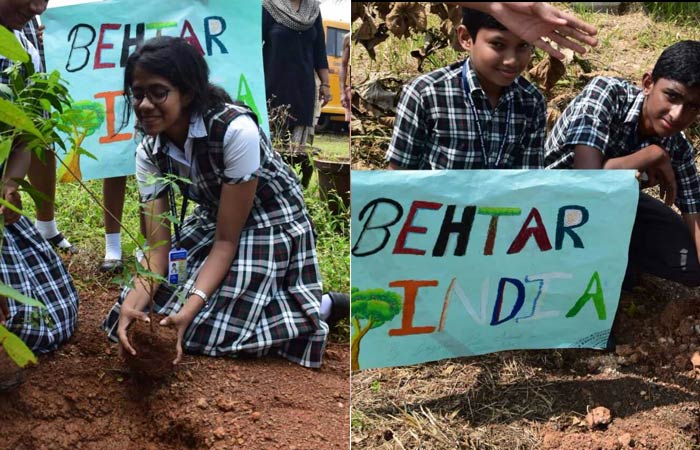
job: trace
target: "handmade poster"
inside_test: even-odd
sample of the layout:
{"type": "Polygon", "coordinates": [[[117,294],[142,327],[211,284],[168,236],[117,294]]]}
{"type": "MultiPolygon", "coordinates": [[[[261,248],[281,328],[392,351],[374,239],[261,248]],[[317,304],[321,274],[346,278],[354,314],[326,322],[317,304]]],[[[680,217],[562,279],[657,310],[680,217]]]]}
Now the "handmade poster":
{"type": "MultiPolygon", "coordinates": [[[[134,136],[133,115],[129,124],[121,126],[125,104],[122,96],[124,67],[126,60],[140,42],[159,35],[184,37],[203,54],[210,68],[210,81],[225,88],[233,98],[244,102],[254,110],[264,131],[268,129],[262,57],[261,32],[261,1],[243,2],[223,0],[170,0],[166,2],[152,2],[140,0],[106,0],[47,9],[41,18],[45,28],[44,40],[47,70],[59,70],[62,77],[69,82],[69,90],[78,108],[95,111],[92,122],[78,132],[76,137],[82,147],[98,159],[75,153],[57,155],[65,161],[77,178],[86,179],[112,177],[133,174],[135,170],[134,155],[137,143],[134,136]]],[[[73,181],[73,176],[59,164],[58,177],[60,181],[73,181]]]]}
{"type": "Polygon", "coordinates": [[[639,192],[635,171],[517,170],[474,170],[466,171],[353,171],[351,177],[352,205],[351,279],[352,291],[351,311],[352,370],[405,365],[460,356],[476,355],[510,349],[581,348],[605,348],[616,313],[639,192]]]}

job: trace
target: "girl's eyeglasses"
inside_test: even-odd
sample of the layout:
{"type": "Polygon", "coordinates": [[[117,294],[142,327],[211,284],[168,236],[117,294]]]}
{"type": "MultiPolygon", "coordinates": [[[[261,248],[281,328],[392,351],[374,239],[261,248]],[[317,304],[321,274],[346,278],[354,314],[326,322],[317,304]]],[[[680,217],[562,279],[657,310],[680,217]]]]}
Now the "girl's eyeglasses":
{"type": "Polygon", "coordinates": [[[136,88],[131,90],[132,103],[136,105],[141,103],[144,98],[148,98],[149,102],[152,104],[161,104],[167,100],[170,89],[163,87],[156,87],[148,89],[136,88]]]}

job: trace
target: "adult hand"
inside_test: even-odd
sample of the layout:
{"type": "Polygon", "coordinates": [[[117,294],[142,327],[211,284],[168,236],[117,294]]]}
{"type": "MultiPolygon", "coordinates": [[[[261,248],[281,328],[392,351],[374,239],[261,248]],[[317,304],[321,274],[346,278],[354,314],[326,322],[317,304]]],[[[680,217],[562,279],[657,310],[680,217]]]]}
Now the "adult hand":
{"type": "Polygon", "coordinates": [[[331,99],[330,87],[327,85],[321,85],[319,89],[319,101],[321,101],[321,107],[325,106],[331,99]]]}
{"type": "Polygon", "coordinates": [[[341,102],[342,106],[349,109],[351,106],[352,97],[351,96],[351,88],[348,86],[341,90],[341,102]]]}
{"type": "Polygon", "coordinates": [[[460,5],[481,10],[490,14],[512,32],[524,40],[545,51],[556,58],[563,59],[565,56],[542,38],[546,38],[556,43],[561,47],[569,48],[581,54],[587,51],[581,44],[596,46],[598,41],[594,36],[598,33],[595,27],[579,19],[573,15],[562,11],[548,3],[540,2],[495,2],[481,3],[459,2],[460,5]]]}
{"type": "MultiPolygon", "coordinates": [[[[9,186],[5,188],[3,197],[5,201],[11,204],[20,211],[22,208],[21,197],[19,192],[17,191],[16,187],[9,187],[9,186]]],[[[5,225],[10,225],[18,221],[21,215],[10,208],[4,205],[0,205],[0,212],[4,217],[4,221],[5,225]]]]}
{"type": "Polygon", "coordinates": [[[186,330],[195,316],[191,313],[183,309],[176,314],[164,318],[160,323],[161,326],[169,326],[173,327],[177,330],[176,357],[172,364],[176,364],[180,362],[183,354],[182,345],[183,338],[186,330]]]}
{"type": "Polygon", "coordinates": [[[133,320],[140,320],[146,323],[150,323],[150,320],[148,316],[145,312],[131,308],[125,299],[121,307],[117,330],[117,334],[120,346],[119,350],[122,357],[124,351],[128,352],[135,357],[136,352],[129,342],[127,335],[127,329],[133,320]]]}
{"type": "Polygon", "coordinates": [[[0,323],[5,324],[6,322],[9,318],[9,308],[7,302],[7,298],[3,296],[0,296],[0,323]]]}

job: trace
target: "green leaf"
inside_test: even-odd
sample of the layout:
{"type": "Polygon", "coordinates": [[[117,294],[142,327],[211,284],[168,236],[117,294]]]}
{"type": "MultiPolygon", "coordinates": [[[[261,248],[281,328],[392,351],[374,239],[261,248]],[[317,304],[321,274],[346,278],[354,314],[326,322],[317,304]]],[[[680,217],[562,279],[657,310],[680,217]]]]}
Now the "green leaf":
{"type": "Polygon", "coordinates": [[[45,305],[39,301],[29,297],[23,294],[10,286],[0,283],[0,296],[11,298],[21,303],[26,305],[46,309],[45,305]]]}
{"type": "Polygon", "coordinates": [[[6,161],[10,153],[12,145],[12,140],[8,139],[1,141],[0,142],[0,161],[6,161]]]}
{"type": "Polygon", "coordinates": [[[11,89],[8,85],[4,84],[0,84],[0,94],[1,94],[9,98],[12,98],[14,95],[11,89]]]}
{"type": "Polygon", "coordinates": [[[42,204],[44,202],[49,202],[50,200],[48,196],[35,188],[27,181],[23,179],[14,179],[21,187],[24,192],[28,193],[34,202],[38,205],[42,204]]]}
{"type": "Polygon", "coordinates": [[[50,112],[52,107],[51,103],[45,98],[41,98],[40,97],[39,102],[44,110],[50,112]]]}
{"type": "Polygon", "coordinates": [[[28,62],[30,60],[29,56],[17,39],[13,32],[4,27],[0,27],[0,53],[11,60],[18,61],[24,63],[28,62]]]}
{"type": "Polygon", "coordinates": [[[0,340],[7,354],[18,366],[23,367],[27,366],[29,363],[36,364],[38,362],[36,357],[31,350],[20,338],[10,332],[7,328],[0,324],[0,340]]]}
{"type": "Polygon", "coordinates": [[[24,111],[9,101],[2,98],[0,98],[0,121],[18,129],[26,131],[36,136],[40,139],[43,140],[41,133],[37,130],[32,121],[24,112],[24,111]]]}
{"type": "Polygon", "coordinates": [[[24,213],[13,204],[1,198],[0,199],[0,206],[5,206],[16,213],[21,215],[25,215],[24,213]]]}
{"type": "Polygon", "coordinates": [[[98,160],[96,156],[92,153],[88,151],[84,148],[82,147],[80,147],[76,150],[79,155],[83,155],[97,161],[98,160]]]}

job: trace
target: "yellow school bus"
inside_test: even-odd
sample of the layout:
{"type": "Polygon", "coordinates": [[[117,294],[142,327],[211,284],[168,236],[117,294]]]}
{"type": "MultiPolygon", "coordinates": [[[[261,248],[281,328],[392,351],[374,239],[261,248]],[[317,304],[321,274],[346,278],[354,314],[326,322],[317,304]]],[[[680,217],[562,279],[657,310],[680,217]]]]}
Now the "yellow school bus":
{"type": "Polygon", "coordinates": [[[331,20],[323,20],[323,23],[326,40],[327,58],[329,66],[329,80],[331,95],[331,99],[321,110],[321,114],[317,126],[317,130],[323,130],[329,128],[333,122],[344,122],[344,109],[341,103],[341,96],[339,75],[342,60],[343,40],[344,35],[350,31],[350,24],[346,22],[335,21],[331,20]]]}

